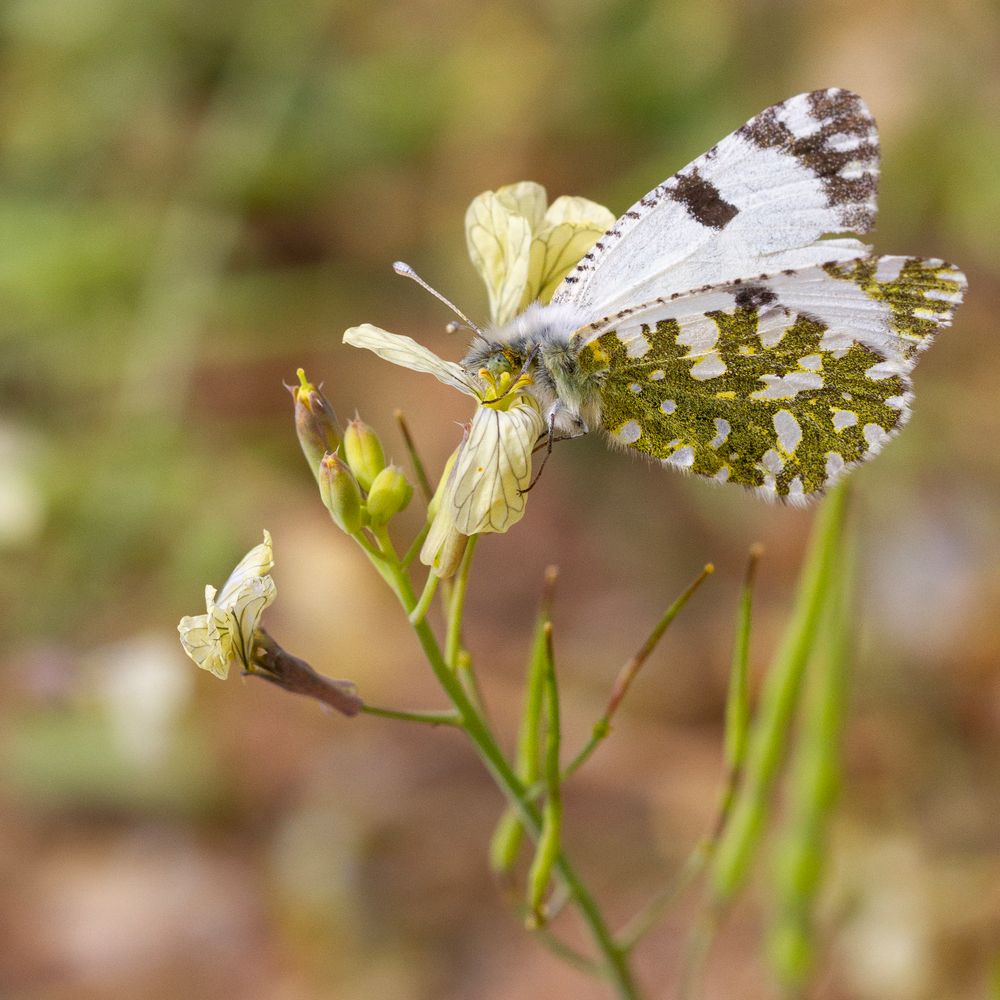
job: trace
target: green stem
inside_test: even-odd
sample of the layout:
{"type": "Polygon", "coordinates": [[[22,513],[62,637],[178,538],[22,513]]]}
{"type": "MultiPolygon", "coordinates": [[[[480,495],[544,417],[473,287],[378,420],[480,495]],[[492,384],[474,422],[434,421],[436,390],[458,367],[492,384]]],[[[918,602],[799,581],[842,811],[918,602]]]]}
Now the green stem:
{"type": "Polygon", "coordinates": [[[397,409],[393,413],[404,440],[414,471],[418,484],[426,502],[429,503],[433,495],[434,491],[427,476],[424,465],[417,450],[405,416],[401,410],[397,409]]]}
{"type": "MultiPolygon", "coordinates": [[[[535,784],[539,774],[540,727],[546,662],[546,626],[550,621],[558,570],[554,565],[546,569],[544,588],[536,624],[527,673],[525,700],[518,736],[516,755],[516,773],[526,787],[530,800],[534,801],[544,789],[544,783],[535,784]]],[[[509,806],[500,819],[491,842],[490,856],[493,869],[497,873],[509,872],[516,862],[521,844],[523,832],[517,812],[509,806]]]]}
{"type": "Polygon", "coordinates": [[[416,711],[396,710],[367,704],[361,706],[362,713],[385,718],[422,723],[434,726],[446,725],[461,727],[461,719],[458,713],[454,711],[439,712],[431,711],[416,711]]]}
{"type": "Polygon", "coordinates": [[[542,830],[528,877],[529,926],[541,926],[548,920],[542,898],[549,883],[554,862],[561,848],[562,802],[561,797],[560,742],[561,733],[558,688],[554,662],[551,621],[544,624],[545,649],[544,698],[546,713],[546,731],[544,773],[546,797],[542,812],[542,830]]]}
{"type": "Polygon", "coordinates": [[[707,849],[707,841],[703,840],[690,854],[682,867],[669,884],[659,891],[646,906],[631,919],[616,936],[620,948],[627,953],[633,950],[643,936],[652,929],[670,907],[703,871],[710,855],[707,849]]]}
{"type": "Polygon", "coordinates": [[[701,585],[714,571],[713,564],[707,564],[699,575],[673,603],[667,610],[648,636],[643,645],[620,670],[616,678],[611,695],[602,717],[594,724],[591,737],[566,768],[563,777],[564,781],[573,775],[610,733],[612,719],[634,680],[668,628],[680,611],[701,585]]]}
{"type": "Polygon", "coordinates": [[[727,772],[715,819],[708,834],[702,837],[692,850],[678,873],[619,933],[618,940],[627,951],[633,949],[640,939],[653,927],[676,900],[703,872],[712,858],[726,824],[741,776],[750,717],[748,674],[753,585],[757,564],[763,553],[762,547],[756,543],[751,548],[740,601],[726,710],[725,753],[727,772]]]}
{"type": "MultiPolygon", "coordinates": [[[[413,624],[413,629],[436,678],[454,705],[461,718],[461,723],[491,776],[510,803],[516,807],[526,830],[537,841],[541,834],[542,821],[539,810],[528,800],[524,786],[501,751],[493,735],[444,657],[429,624],[424,620],[413,624]]],[[[554,868],[566,886],[602,957],[605,975],[621,1000],[639,1000],[640,994],[631,974],[626,954],[618,947],[596,903],[564,853],[560,851],[555,860],[554,868]]],[[[411,582],[396,562],[392,567],[394,591],[408,617],[417,602],[411,582]]]]}
{"type": "Polygon", "coordinates": [[[411,624],[424,619],[429,609],[439,582],[439,577],[433,572],[428,571],[427,579],[422,593],[413,610],[410,614],[411,624]]]}
{"type": "Polygon", "coordinates": [[[426,521],[418,533],[413,542],[407,550],[401,561],[401,565],[404,569],[410,566],[422,549],[425,540],[431,525],[431,521],[426,521]]]}
{"type": "Polygon", "coordinates": [[[457,669],[461,645],[462,625],[472,558],[476,547],[478,535],[470,536],[451,590],[448,610],[445,649],[445,661],[453,671],[457,669]]]}
{"type": "Polygon", "coordinates": [[[394,575],[390,564],[385,555],[373,546],[362,530],[351,535],[362,549],[373,566],[390,587],[394,587],[394,575]]]}
{"type": "Polygon", "coordinates": [[[711,881],[716,908],[724,906],[741,886],[746,876],[752,855],[759,841],[770,793],[785,749],[793,711],[797,703],[805,667],[813,650],[822,613],[833,578],[836,554],[841,543],[846,509],[847,492],[842,486],[831,492],[818,514],[793,616],[767,678],[748,744],[743,780],[726,827],[721,836],[712,866],[711,881]]]}

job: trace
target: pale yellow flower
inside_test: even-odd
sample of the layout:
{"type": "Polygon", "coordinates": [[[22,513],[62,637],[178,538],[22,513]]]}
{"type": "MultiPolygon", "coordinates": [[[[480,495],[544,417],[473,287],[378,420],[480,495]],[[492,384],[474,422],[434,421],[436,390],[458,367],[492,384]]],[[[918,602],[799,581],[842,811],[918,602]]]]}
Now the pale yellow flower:
{"type": "Polygon", "coordinates": [[[263,610],[272,603],[276,594],[275,584],[268,574],[273,566],[271,535],[264,529],[262,542],[244,556],[218,593],[211,585],[206,587],[206,614],[183,617],[178,626],[182,646],[189,657],[200,667],[223,679],[227,678],[231,665],[238,664],[248,671],[253,658],[256,632],[263,610]]]}
{"type": "Polygon", "coordinates": [[[614,215],[601,205],[583,198],[566,196],[558,197],[549,207],[545,189],[535,182],[521,182],[481,194],[468,207],[465,223],[468,249],[471,259],[487,286],[492,321],[500,326],[507,323],[534,301],[547,303],[561,280],[615,221],[614,215]]]}
{"type": "MultiPolygon", "coordinates": [[[[546,426],[537,400],[524,389],[531,384],[531,375],[513,370],[494,374],[485,368],[475,372],[440,358],[408,337],[392,334],[366,323],[346,331],[343,342],[369,349],[384,359],[410,369],[430,373],[440,381],[476,399],[478,405],[460,445],[451,458],[431,507],[432,524],[419,558],[440,576],[449,576],[456,570],[469,535],[491,532],[504,533],[523,517],[531,474],[533,451],[546,426]]],[[[544,187],[532,182],[523,182],[483,193],[473,200],[466,214],[466,234],[470,258],[487,285],[492,322],[503,326],[534,301],[548,302],[558,284],[616,219],[609,210],[587,199],[561,196],[549,207],[544,187]]],[[[408,267],[400,272],[414,276],[408,267]]]]}
{"type": "Polygon", "coordinates": [[[546,426],[536,399],[521,390],[531,381],[523,374],[512,387],[513,374],[504,372],[497,378],[484,369],[474,375],[457,364],[442,359],[407,336],[393,334],[368,324],[346,330],[343,342],[370,350],[384,359],[410,369],[430,373],[444,383],[476,399],[478,405],[439,495],[433,523],[420,559],[444,577],[454,571],[454,558],[441,559],[442,552],[458,549],[453,534],[503,533],[522,518],[526,502],[525,491],[530,484],[532,452],[546,426]]]}

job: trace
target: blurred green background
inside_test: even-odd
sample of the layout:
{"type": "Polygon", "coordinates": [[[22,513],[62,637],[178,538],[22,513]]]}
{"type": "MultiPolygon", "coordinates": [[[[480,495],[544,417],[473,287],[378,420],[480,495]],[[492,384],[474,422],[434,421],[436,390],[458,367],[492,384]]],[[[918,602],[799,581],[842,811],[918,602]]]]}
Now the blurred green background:
{"type": "MultiPolygon", "coordinates": [[[[860,1000],[986,997],[1000,952],[1000,466],[996,314],[1000,212],[1000,10],[991,2],[724,3],[716,0],[473,3],[303,0],[7,0],[0,8],[0,558],[5,631],[0,770],[0,994],[11,997],[443,998],[600,997],[603,992],[524,936],[486,872],[485,843],[501,801],[458,735],[372,719],[338,719],[257,682],[220,684],[182,658],[174,625],[268,528],[274,533],[279,597],[266,622],[284,645],[379,703],[428,708],[441,701],[391,598],[323,511],[293,435],[286,383],[301,364],[346,417],[357,408],[404,461],[391,411],[401,406],[434,470],[454,445],[468,402],[444,387],[340,345],[342,329],[365,320],[414,337],[451,358],[463,353],[440,306],[388,266],[401,257],[478,318],[486,299],[464,251],[463,210],[479,191],[524,178],[600,201],[617,212],[770,102],[831,84],[859,90],[880,122],[884,159],[877,248],[953,259],[969,274],[968,301],[917,370],[917,412],[902,437],[853,479],[863,569],[843,786],[821,906],[822,947],[812,997],[860,1000]]],[[[585,738],[617,668],[686,580],[711,559],[718,572],[676,623],[608,742],[567,794],[568,840],[618,923],[675,867],[709,822],[721,774],[721,720],[738,582],[749,543],[765,543],[752,662],[759,676],[785,618],[812,513],[774,507],[609,453],[597,438],[558,448],[520,526],[481,545],[467,620],[495,722],[509,738],[515,731],[521,666],[544,565],[563,567],[556,617],[568,746],[585,738]]],[[[768,915],[768,852],[756,884],[720,939],[709,970],[708,998],[767,995],[760,936],[768,915]]],[[[657,997],[670,995],[688,918],[682,908],[639,952],[639,970],[657,997]]]]}

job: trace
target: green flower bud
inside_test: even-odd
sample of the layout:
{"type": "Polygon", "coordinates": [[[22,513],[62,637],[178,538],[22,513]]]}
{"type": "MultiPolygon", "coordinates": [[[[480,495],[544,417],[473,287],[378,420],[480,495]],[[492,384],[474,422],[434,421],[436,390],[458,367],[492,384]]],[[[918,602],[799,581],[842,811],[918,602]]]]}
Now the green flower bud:
{"type": "Polygon", "coordinates": [[[371,523],[375,528],[385,524],[394,516],[406,508],[413,496],[413,488],[400,468],[390,464],[377,475],[368,493],[367,508],[371,523]]]}
{"type": "Polygon", "coordinates": [[[344,434],[344,455],[358,482],[365,491],[369,491],[376,477],[386,466],[384,451],[380,440],[373,428],[357,418],[349,422],[344,434]]]}
{"type": "Polygon", "coordinates": [[[336,452],[341,445],[341,433],[331,406],[320,390],[306,380],[304,370],[300,368],[296,371],[301,384],[288,387],[293,397],[296,432],[304,455],[314,475],[318,480],[320,463],[327,452],[336,452]]]}
{"type": "Polygon", "coordinates": [[[348,534],[353,534],[360,530],[364,523],[364,514],[361,491],[358,483],[350,468],[336,454],[326,453],[319,464],[319,483],[322,500],[337,525],[348,534]]]}

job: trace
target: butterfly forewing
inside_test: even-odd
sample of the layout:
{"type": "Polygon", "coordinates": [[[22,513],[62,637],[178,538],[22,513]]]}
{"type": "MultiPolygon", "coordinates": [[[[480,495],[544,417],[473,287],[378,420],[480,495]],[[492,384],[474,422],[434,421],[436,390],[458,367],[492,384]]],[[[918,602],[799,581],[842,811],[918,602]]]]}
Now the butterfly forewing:
{"type": "Polygon", "coordinates": [[[738,280],[627,310],[585,328],[578,333],[581,371],[600,379],[602,424],[613,440],[673,466],[795,500],[821,492],[846,469],[872,455],[909,417],[909,371],[937,328],[948,324],[964,290],[964,277],[948,263],[910,258],[873,256],[744,281],[738,280]]]}
{"type": "Polygon", "coordinates": [[[852,238],[816,243],[822,235],[868,231],[874,223],[879,154],[876,124],[861,98],[846,90],[830,89],[799,95],[765,110],[633,205],[597,242],[555,292],[554,301],[574,304],[596,316],[612,314],[623,307],[718,282],[863,255],[868,249],[852,238]]]}

